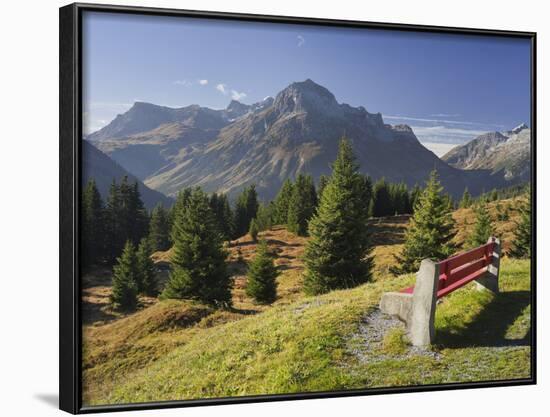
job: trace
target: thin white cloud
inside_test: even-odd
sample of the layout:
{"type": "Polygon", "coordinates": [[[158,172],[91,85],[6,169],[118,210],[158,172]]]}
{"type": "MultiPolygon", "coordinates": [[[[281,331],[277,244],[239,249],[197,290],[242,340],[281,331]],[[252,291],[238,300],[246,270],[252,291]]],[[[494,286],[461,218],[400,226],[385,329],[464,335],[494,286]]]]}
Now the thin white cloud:
{"type": "Polygon", "coordinates": [[[220,92],[225,95],[228,93],[227,86],[224,84],[220,83],[216,85],[216,89],[220,92]]]}
{"type": "Polygon", "coordinates": [[[233,100],[237,100],[238,101],[245,98],[247,95],[247,94],[243,92],[239,92],[235,90],[231,90],[231,96],[233,100]]]}
{"type": "Polygon", "coordinates": [[[191,86],[193,84],[189,81],[184,79],[185,80],[177,80],[173,82],[175,83],[173,84],[182,86],[187,87],[191,86]]]}
{"type": "Polygon", "coordinates": [[[83,131],[84,135],[88,135],[98,130],[107,125],[109,121],[105,119],[99,119],[95,118],[88,112],[83,112],[82,116],[83,126],[83,131]]]}
{"type": "Polygon", "coordinates": [[[206,79],[201,79],[197,82],[201,85],[206,85],[208,84],[208,80],[206,79]]]}
{"type": "Polygon", "coordinates": [[[430,114],[430,117],[448,117],[452,118],[455,117],[459,117],[462,115],[458,114],[454,114],[442,113],[437,113],[435,114],[430,114]]]}
{"type": "Polygon", "coordinates": [[[440,125],[436,126],[420,126],[410,125],[413,131],[422,144],[430,143],[449,144],[463,144],[489,131],[490,130],[472,129],[465,129],[453,127],[449,127],[440,125]]]}
{"type": "Polygon", "coordinates": [[[484,123],[467,121],[447,120],[438,119],[422,118],[406,116],[392,115],[383,115],[383,119],[398,120],[402,120],[424,122],[439,123],[454,124],[458,125],[487,126],[491,126],[501,128],[505,127],[503,125],[495,124],[488,124],[484,123]]]}
{"type": "Polygon", "coordinates": [[[305,38],[303,36],[299,35],[297,35],[297,47],[302,47],[305,43],[305,38]]]}

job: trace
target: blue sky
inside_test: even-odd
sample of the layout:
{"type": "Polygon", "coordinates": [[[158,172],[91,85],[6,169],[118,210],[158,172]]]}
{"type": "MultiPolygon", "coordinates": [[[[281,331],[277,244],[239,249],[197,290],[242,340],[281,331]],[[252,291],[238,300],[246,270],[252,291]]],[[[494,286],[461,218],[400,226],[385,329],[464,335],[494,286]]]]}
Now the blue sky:
{"type": "Polygon", "coordinates": [[[487,130],[506,130],[530,119],[530,45],[528,40],[505,38],[417,33],[380,30],[349,29],[281,24],[269,24],[99,13],[85,13],[83,29],[84,107],[85,132],[99,129],[138,100],[174,107],[196,104],[214,108],[224,108],[233,97],[245,103],[252,103],[274,95],[290,83],[310,78],[332,91],[338,100],[354,106],[363,105],[369,112],[382,112],[387,123],[406,123],[411,125],[422,141],[461,143],[487,130]]]}

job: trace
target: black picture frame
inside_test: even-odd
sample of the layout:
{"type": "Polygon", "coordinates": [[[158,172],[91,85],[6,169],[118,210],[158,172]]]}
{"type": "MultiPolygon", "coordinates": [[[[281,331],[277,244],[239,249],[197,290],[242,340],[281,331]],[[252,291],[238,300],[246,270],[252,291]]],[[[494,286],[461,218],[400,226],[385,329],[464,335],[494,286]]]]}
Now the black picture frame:
{"type": "Polygon", "coordinates": [[[97,412],[154,409],[208,405],[355,396],[457,389],[497,387],[536,384],[536,206],[536,78],[536,33],[494,30],[356,21],[216,12],[92,4],[71,4],[60,8],[59,14],[60,80],[60,111],[59,118],[60,140],[60,205],[59,312],[59,409],[75,414],[97,412]],[[82,92],[82,57],[81,53],[82,33],[82,14],[86,11],[177,17],[176,16],[242,21],[288,23],[292,24],[405,31],[519,38],[531,40],[531,127],[532,131],[531,154],[532,242],[531,271],[531,321],[532,325],[531,378],[499,381],[487,381],[386,388],[362,389],[353,390],[235,397],[83,407],[81,393],[81,349],[82,345],[80,311],[80,235],[79,206],[81,191],[82,92]]]}

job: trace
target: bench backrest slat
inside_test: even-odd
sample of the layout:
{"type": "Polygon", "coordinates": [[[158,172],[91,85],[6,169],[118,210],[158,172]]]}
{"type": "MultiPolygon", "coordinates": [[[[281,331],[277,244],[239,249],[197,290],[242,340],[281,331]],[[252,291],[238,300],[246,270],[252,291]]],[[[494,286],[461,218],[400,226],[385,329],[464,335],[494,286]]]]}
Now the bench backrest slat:
{"type": "Polygon", "coordinates": [[[485,267],[492,261],[492,256],[488,257],[484,257],[459,267],[452,270],[451,274],[444,274],[440,275],[439,284],[439,290],[454,283],[471,274],[476,271],[485,267]]]}
{"type": "Polygon", "coordinates": [[[485,255],[488,251],[492,253],[494,246],[492,242],[476,248],[455,256],[449,258],[440,262],[440,271],[446,271],[455,269],[467,263],[471,262],[480,258],[485,255]]]}
{"type": "MultiPolygon", "coordinates": [[[[440,273],[437,291],[437,298],[440,298],[457,289],[484,273],[493,260],[493,253],[495,246],[495,241],[491,242],[458,255],[449,258],[439,262],[439,269],[440,273]]],[[[402,293],[414,293],[414,286],[401,290],[402,293]]]]}

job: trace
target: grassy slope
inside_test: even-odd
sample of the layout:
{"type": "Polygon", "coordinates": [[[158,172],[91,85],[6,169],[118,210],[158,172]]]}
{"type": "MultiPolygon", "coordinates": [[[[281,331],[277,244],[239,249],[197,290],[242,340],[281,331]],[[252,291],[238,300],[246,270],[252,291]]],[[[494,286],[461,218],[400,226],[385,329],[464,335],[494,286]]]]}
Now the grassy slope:
{"type": "MultiPolygon", "coordinates": [[[[436,318],[437,340],[433,349],[438,355],[427,355],[406,347],[402,352],[381,348],[361,351],[364,345],[359,328],[363,319],[377,304],[382,291],[397,289],[413,280],[412,276],[382,280],[353,289],[333,292],[323,296],[303,299],[291,304],[277,306],[264,312],[241,320],[207,328],[196,325],[193,332],[180,332],[179,346],[144,368],[100,390],[87,398],[92,403],[117,403],[311,391],[450,382],[489,380],[529,377],[530,371],[530,350],[527,339],[529,330],[529,262],[504,259],[501,281],[502,294],[494,296],[489,293],[476,291],[474,286],[455,292],[439,305],[436,318]]],[[[156,337],[155,343],[164,344],[156,337]]]]}
{"type": "MultiPolygon", "coordinates": [[[[393,278],[386,272],[393,259],[392,254],[400,247],[408,218],[403,216],[374,221],[376,266],[374,282],[354,289],[333,292],[320,297],[308,298],[301,294],[302,253],[305,240],[294,236],[281,228],[263,233],[272,249],[278,253],[278,264],[283,274],[278,278],[278,299],[273,307],[255,305],[244,293],[245,267],[237,258],[248,260],[254,255],[255,245],[247,236],[232,243],[229,249],[235,287],[233,291],[234,309],[227,311],[214,311],[197,303],[143,299],[143,310],[126,317],[110,312],[105,302],[109,290],[103,275],[98,279],[89,279],[85,292],[91,318],[84,327],[84,403],[101,404],[341,389],[528,377],[529,373],[529,262],[504,259],[501,278],[501,294],[495,296],[469,288],[458,291],[443,300],[437,311],[436,323],[438,336],[432,353],[419,352],[407,346],[400,327],[389,330],[383,343],[365,346],[365,321],[377,305],[382,292],[400,288],[413,282],[414,276],[393,278]]],[[[458,210],[454,215],[461,227],[469,228],[469,210],[458,210]]],[[[496,224],[505,236],[513,228],[511,221],[496,224]]],[[[156,254],[160,261],[168,254],[156,254]]]]}

